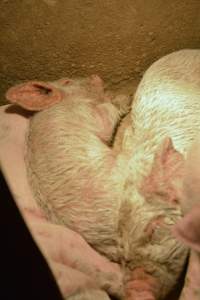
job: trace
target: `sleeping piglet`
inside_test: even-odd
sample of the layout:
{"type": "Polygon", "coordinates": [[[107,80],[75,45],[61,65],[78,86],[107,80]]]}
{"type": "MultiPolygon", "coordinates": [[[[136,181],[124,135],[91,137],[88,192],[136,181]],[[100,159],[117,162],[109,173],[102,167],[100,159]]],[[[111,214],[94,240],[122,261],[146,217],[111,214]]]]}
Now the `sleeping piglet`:
{"type": "Polygon", "coordinates": [[[145,300],[162,299],[174,286],[184,266],[187,250],[171,233],[171,227],[182,216],[179,200],[186,152],[200,126],[200,96],[198,86],[199,80],[200,52],[193,50],[185,50],[167,56],[154,63],[146,72],[138,88],[132,105],[131,124],[125,131],[123,139],[121,152],[117,152],[110,145],[116,126],[120,118],[122,108],[118,109],[110,98],[104,91],[101,79],[96,76],[80,80],[65,79],[50,83],[40,82],[30,82],[11,88],[7,93],[7,99],[29,110],[40,111],[32,115],[27,140],[27,151],[26,160],[30,184],[36,199],[51,221],[65,225],[81,234],[96,250],[105,255],[111,260],[120,264],[124,272],[124,292],[121,285],[112,284],[105,290],[110,294],[114,294],[129,300],[145,300]]]}
{"type": "MultiPolygon", "coordinates": [[[[26,162],[30,185],[36,200],[46,213],[47,217],[53,222],[66,225],[70,228],[82,234],[92,246],[110,258],[116,259],[116,253],[118,217],[122,187],[121,179],[125,171],[121,165],[124,161],[120,156],[116,164],[117,153],[108,146],[111,142],[114,131],[122,115],[126,113],[130,106],[130,98],[123,96],[114,97],[104,92],[103,81],[96,75],[81,79],[61,79],[54,82],[28,82],[12,88],[7,92],[7,98],[12,102],[18,104],[24,108],[33,112],[40,111],[32,115],[29,130],[27,134],[27,145],[26,162]]],[[[122,282],[111,274],[100,274],[97,268],[96,276],[102,288],[111,294],[122,295],[122,282]]],[[[75,299],[104,299],[102,292],[87,290],[71,297],[75,299]]],[[[86,274],[91,274],[90,270],[85,270],[86,274]]]]}
{"type": "Polygon", "coordinates": [[[172,235],[171,228],[181,217],[182,184],[184,175],[186,155],[200,129],[200,50],[185,49],[175,52],[165,56],[154,63],[145,73],[136,91],[131,110],[132,123],[125,133],[127,146],[133,154],[129,154],[129,167],[125,182],[124,197],[122,201],[120,217],[123,223],[121,230],[121,238],[125,246],[122,253],[126,253],[126,261],[129,261],[129,268],[133,271],[129,276],[129,282],[127,286],[128,299],[137,299],[162,297],[166,294],[176,281],[185,262],[187,249],[176,242],[172,235]],[[138,282],[139,270],[143,276],[142,272],[153,276],[149,281],[149,285],[145,286],[144,282],[138,282]],[[146,232],[148,240],[145,240],[144,232],[146,232]],[[150,281],[154,278],[152,285],[150,290],[150,281]]]}
{"type": "Polygon", "coordinates": [[[191,249],[188,267],[184,287],[181,295],[180,300],[200,300],[200,168],[199,164],[200,160],[200,138],[198,138],[191,148],[188,155],[184,179],[183,194],[181,200],[182,208],[185,215],[183,219],[182,219],[174,226],[173,231],[176,237],[191,249]]]}

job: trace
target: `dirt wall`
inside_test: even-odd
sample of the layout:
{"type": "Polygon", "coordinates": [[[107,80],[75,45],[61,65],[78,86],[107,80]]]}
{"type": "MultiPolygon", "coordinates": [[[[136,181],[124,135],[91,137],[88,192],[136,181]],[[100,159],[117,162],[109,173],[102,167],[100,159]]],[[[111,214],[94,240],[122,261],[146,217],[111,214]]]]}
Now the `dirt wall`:
{"type": "Polygon", "coordinates": [[[66,76],[79,76],[97,73],[103,77],[111,87],[116,89],[125,87],[131,90],[131,86],[136,82],[147,67],[155,60],[161,56],[176,49],[187,48],[200,48],[200,0],[194,0],[61,0],[0,0],[0,100],[4,101],[4,92],[10,86],[23,80],[34,79],[51,80],[66,76]]]}

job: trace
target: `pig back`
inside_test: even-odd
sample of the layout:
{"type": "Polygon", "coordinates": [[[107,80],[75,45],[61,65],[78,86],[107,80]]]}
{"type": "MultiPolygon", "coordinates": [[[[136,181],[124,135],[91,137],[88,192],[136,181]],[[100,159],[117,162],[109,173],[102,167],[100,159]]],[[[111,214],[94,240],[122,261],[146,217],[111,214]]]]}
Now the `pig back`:
{"type": "Polygon", "coordinates": [[[143,78],[140,83],[135,96],[132,107],[132,124],[134,131],[134,143],[139,144],[144,143],[145,140],[150,140],[154,139],[156,145],[158,145],[163,137],[168,136],[172,138],[175,148],[185,155],[187,151],[200,129],[200,50],[185,49],[187,50],[181,50],[165,56],[154,63],[145,73],[143,78]]]}

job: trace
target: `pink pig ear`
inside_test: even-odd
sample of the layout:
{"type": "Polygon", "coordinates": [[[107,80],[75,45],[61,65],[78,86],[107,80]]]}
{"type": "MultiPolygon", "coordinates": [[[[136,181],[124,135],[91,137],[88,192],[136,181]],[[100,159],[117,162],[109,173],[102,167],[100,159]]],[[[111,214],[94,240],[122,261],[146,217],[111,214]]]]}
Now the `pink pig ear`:
{"type": "Polygon", "coordinates": [[[90,76],[91,83],[97,86],[103,86],[104,83],[100,76],[96,75],[98,74],[94,74],[90,76]]]}
{"type": "Polygon", "coordinates": [[[141,191],[147,200],[149,199],[153,199],[154,196],[159,196],[163,200],[174,203],[177,203],[180,198],[182,189],[182,183],[184,171],[184,159],[181,153],[178,152],[174,147],[171,138],[166,138],[159,149],[155,155],[153,164],[151,172],[149,176],[145,180],[142,186],[141,191]]]}
{"type": "Polygon", "coordinates": [[[48,108],[53,105],[63,100],[64,96],[64,94],[57,88],[51,84],[43,82],[35,81],[31,81],[29,82],[20,84],[10,88],[7,92],[6,95],[7,100],[8,100],[12,103],[17,104],[22,107],[28,110],[33,111],[39,111],[48,108]]]}
{"type": "Polygon", "coordinates": [[[104,82],[98,75],[94,74],[90,76],[90,83],[95,90],[100,93],[104,92],[104,82]]]}
{"type": "Polygon", "coordinates": [[[180,240],[191,248],[199,252],[200,250],[200,206],[199,204],[195,206],[194,206],[192,210],[182,219],[174,226],[172,231],[175,236],[180,240]]]}

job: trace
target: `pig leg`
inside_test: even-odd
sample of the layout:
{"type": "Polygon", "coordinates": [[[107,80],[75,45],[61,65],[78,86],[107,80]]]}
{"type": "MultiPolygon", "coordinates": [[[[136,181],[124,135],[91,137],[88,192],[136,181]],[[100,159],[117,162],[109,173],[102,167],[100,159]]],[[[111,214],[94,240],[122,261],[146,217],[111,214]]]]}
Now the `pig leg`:
{"type": "Polygon", "coordinates": [[[49,262],[54,262],[51,264],[53,271],[55,268],[55,277],[56,277],[60,287],[62,287],[62,291],[68,292],[82,288],[88,284],[87,286],[95,288],[98,287],[103,289],[114,295],[120,295],[122,288],[122,274],[120,268],[116,263],[112,263],[106,258],[102,256],[90,247],[82,237],[69,229],[62,226],[50,223],[30,212],[26,212],[25,215],[32,234],[35,238],[40,248],[48,259],[49,262]],[[63,278],[71,278],[68,282],[63,278]],[[96,286],[90,285],[96,281],[96,286]],[[69,270],[69,274],[66,274],[67,270],[69,270]],[[62,265],[67,268],[61,268],[62,265]]]}
{"type": "Polygon", "coordinates": [[[125,290],[126,300],[155,300],[157,295],[157,291],[158,283],[156,279],[151,275],[145,272],[146,271],[142,268],[136,268],[132,273],[129,280],[125,286],[125,290]]]}
{"type": "Polygon", "coordinates": [[[64,265],[62,263],[52,262],[46,255],[46,259],[51,269],[53,274],[56,279],[56,282],[59,288],[64,299],[68,299],[68,297],[82,290],[98,289],[99,287],[95,281],[90,277],[82,273],[77,270],[64,265]]]}

